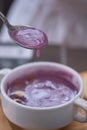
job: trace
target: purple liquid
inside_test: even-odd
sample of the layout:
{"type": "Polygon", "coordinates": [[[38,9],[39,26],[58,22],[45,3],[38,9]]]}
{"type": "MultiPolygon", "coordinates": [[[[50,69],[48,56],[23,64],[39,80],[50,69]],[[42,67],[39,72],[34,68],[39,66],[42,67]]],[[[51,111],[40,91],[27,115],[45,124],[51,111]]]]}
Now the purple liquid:
{"type": "Polygon", "coordinates": [[[35,28],[33,28],[22,26],[18,26],[20,27],[15,26],[15,29],[9,31],[9,33],[12,39],[16,42],[21,46],[29,49],[35,49],[38,51],[36,53],[38,57],[40,56],[40,52],[38,52],[39,49],[44,47],[48,44],[48,40],[46,34],[43,32],[35,28]]]}
{"type": "Polygon", "coordinates": [[[25,105],[35,107],[47,107],[54,106],[66,103],[67,102],[73,98],[78,92],[78,91],[74,85],[67,80],[59,76],[52,75],[48,74],[37,74],[39,75],[26,76],[16,80],[11,83],[8,84],[7,91],[8,96],[14,100],[18,99],[19,99],[19,101],[17,100],[17,102],[18,102],[25,105]],[[19,95],[14,92],[21,91],[25,93],[22,95],[19,94],[19,95]]]}

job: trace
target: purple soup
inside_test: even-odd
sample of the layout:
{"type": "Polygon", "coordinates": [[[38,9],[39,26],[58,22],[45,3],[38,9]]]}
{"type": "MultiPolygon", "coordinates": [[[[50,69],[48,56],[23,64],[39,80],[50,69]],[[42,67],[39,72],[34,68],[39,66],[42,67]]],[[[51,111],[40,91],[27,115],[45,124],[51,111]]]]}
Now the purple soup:
{"type": "Polygon", "coordinates": [[[48,43],[48,39],[45,33],[38,29],[34,28],[27,27],[23,26],[18,26],[20,27],[16,26],[15,29],[16,30],[10,30],[9,33],[12,39],[15,41],[21,46],[28,49],[36,49],[36,54],[39,58],[40,54],[40,49],[46,47],[48,43]]]}
{"type": "Polygon", "coordinates": [[[24,105],[35,107],[49,107],[58,105],[63,104],[67,102],[73,98],[78,92],[75,85],[74,85],[69,81],[59,75],[52,74],[48,73],[47,74],[42,73],[40,74],[27,75],[19,78],[10,83],[8,83],[7,91],[7,95],[14,101],[24,105]]]}

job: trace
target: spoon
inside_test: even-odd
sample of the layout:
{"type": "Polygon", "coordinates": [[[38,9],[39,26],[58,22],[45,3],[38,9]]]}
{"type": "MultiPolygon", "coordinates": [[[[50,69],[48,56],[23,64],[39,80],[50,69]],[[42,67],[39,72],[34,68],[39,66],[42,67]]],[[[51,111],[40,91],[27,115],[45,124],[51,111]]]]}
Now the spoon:
{"type": "Polygon", "coordinates": [[[43,48],[48,44],[48,40],[46,34],[40,30],[36,28],[32,27],[24,26],[20,26],[16,25],[14,26],[9,23],[7,19],[3,14],[4,13],[0,12],[0,18],[6,26],[8,30],[8,33],[11,38],[12,39],[19,45],[25,48],[32,49],[36,49],[36,54],[39,58],[40,54],[40,50],[38,49],[43,48]]]}

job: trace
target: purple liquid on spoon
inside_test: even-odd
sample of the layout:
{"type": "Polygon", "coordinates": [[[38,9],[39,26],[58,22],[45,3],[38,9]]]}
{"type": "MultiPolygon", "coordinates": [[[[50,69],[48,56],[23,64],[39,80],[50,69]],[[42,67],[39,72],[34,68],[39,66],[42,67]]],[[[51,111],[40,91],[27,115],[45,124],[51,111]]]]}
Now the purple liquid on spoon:
{"type": "Polygon", "coordinates": [[[48,44],[48,40],[47,37],[45,33],[35,28],[33,28],[22,26],[15,26],[15,29],[11,30],[9,30],[9,33],[12,39],[16,42],[21,46],[25,48],[32,49],[36,49],[36,54],[38,58],[40,55],[40,50],[38,49],[43,48],[48,44]]]}

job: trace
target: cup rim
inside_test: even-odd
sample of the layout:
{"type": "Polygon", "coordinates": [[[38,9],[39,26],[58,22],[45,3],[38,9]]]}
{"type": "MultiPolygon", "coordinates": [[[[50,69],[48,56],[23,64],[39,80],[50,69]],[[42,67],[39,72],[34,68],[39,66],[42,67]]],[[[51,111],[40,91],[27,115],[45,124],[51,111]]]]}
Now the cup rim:
{"type": "Polygon", "coordinates": [[[13,69],[12,71],[5,75],[5,77],[3,77],[1,84],[1,96],[4,96],[5,99],[9,101],[7,102],[9,102],[24,109],[41,110],[45,110],[54,109],[60,108],[64,106],[68,106],[66,105],[70,104],[76,100],[81,94],[83,90],[83,83],[81,77],[77,71],[66,65],[64,65],[60,63],[51,62],[43,61],[36,61],[38,62],[33,62],[22,65],[19,66],[13,69]],[[70,70],[72,74],[73,73],[77,76],[79,81],[81,85],[80,86],[79,92],[70,100],[67,102],[63,104],[56,105],[47,107],[34,107],[21,104],[18,103],[12,100],[6,93],[3,85],[5,82],[8,76],[9,76],[16,71],[17,73],[17,71],[22,69],[25,68],[32,66],[32,65],[35,66],[37,65],[38,67],[38,63],[40,65],[45,65],[49,64],[51,66],[57,66],[55,67],[61,66],[59,67],[64,68],[68,70],[69,72],[70,70]]]}

